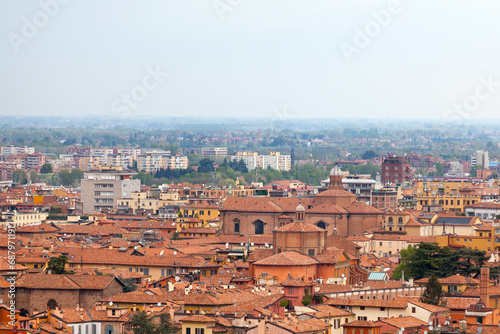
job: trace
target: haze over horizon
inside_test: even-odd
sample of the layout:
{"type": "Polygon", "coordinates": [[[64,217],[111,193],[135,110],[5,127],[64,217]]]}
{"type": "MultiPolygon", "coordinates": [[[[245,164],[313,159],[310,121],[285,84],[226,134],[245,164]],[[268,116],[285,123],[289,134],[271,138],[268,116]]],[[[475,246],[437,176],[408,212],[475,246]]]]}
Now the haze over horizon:
{"type": "Polygon", "coordinates": [[[326,1],[277,0],[270,3],[263,0],[148,1],[112,0],[106,2],[86,1],[41,0],[37,1],[5,1],[0,3],[0,91],[0,116],[75,116],[96,115],[136,119],[142,115],[168,117],[241,117],[267,117],[280,119],[321,118],[447,118],[472,119],[498,118],[500,114],[500,45],[495,42],[500,33],[498,18],[500,3],[490,0],[476,2],[444,0],[437,3],[432,1],[326,1]],[[456,104],[462,105],[461,111],[453,110],[456,104]]]}

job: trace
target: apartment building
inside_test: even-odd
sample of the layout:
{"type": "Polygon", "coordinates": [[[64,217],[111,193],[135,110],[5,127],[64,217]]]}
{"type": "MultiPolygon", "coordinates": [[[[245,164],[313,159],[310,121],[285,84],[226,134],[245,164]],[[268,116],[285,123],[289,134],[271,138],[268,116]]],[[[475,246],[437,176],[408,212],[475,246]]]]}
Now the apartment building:
{"type": "Polygon", "coordinates": [[[26,146],[22,147],[16,147],[12,145],[10,146],[5,146],[0,148],[0,155],[5,156],[17,155],[24,154],[31,154],[35,153],[35,148],[26,146]]]}
{"type": "Polygon", "coordinates": [[[216,156],[214,157],[221,156],[227,156],[228,154],[228,152],[227,147],[203,147],[205,148],[201,148],[201,155],[204,156],[216,156]]]}
{"type": "Polygon", "coordinates": [[[268,155],[260,155],[256,152],[238,152],[237,155],[231,155],[231,161],[239,160],[243,160],[248,170],[253,170],[257,168],[266,169],[269,167],[278,170],[284,170],[289,171],[291,167],[291,155],[283,155],[279,152],[272,152],[268,155]]]}
{"type": "Polygon", "coordinates": [[[132,178],[136,173],[124,170],[119,167],[101,167],[101,169],[96,171],[92,171],[84,173],[84,178],[81,182],[83,209],[83,214],[88,214],[105,210],[113,210],[117,208],[118,200],[124,198],[129,198],[132,192],[140,192],[140,180],[133,180],[132,178]]]}

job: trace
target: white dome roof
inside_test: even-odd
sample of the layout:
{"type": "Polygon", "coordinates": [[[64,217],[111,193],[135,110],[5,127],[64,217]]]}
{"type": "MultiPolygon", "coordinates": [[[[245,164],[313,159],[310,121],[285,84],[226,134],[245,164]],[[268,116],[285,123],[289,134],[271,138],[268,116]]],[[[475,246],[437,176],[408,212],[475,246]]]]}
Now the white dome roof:
{"type": "Polygon", "coordinates": [[[342,176],[343,174],[342,175],[342,170],[336,165],[331,169],[330,174],[330,176],[342,176]]]}
{"type": "Polygon", "coordinates": [[[304,207],[300,202],[298,206],[297,206],[295,211],[298,212],[305,212],[305,208],[304,207]]]}

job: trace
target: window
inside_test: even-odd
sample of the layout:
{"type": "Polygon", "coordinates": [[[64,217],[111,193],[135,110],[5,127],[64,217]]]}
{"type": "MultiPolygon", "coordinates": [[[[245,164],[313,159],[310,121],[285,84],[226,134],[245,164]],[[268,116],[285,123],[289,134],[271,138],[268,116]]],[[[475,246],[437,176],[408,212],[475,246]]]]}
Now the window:
{"type": "Polygon", "coordinates": [[[315,253],[314,249],[309,249],[308,252],[309,257],[310,256],[314,256],[315,254],[315,253]]]}
{"type": "Polygon", "coordinates": [[[191,334],[191,328],[187,327],[186,330],[186,334],[191,334]]]}
{"type": "Polygon", "coordinates": [[[416,307],[412,307],[412,313],[416,313],[416,307]]]}
{"type": "Polygon", "coordinates": [[[289,287],[288,291],[289,289],[289,294],[294,294],[294,288],[293,287],[289,287]]]}
{"type": "Polygon", "coordinates": [[[381,307],[380,310],[381,311],[385,311],[385,307],[381,307]]]}
{"type": "Polygon", "coordinates": [[[365,306],[360,306],[360,310],[365,310],[365,306]]]}
{"type": "Polygon", "coordinates": [[[336,329],[340,328],[340,319],[334,319],[334,329],[336,329]]]}
{"type": "Polygon", "coordinates": [[[392,242],[389,242],[389,247],[392,247],[392,242]]]}
{"type": "Polygon", "coordinates": [[[384,244],[381,242],[379,242],[379,246],[382,246],[384,244]]]}
{"type": "Polygon", "coordinates": [[[365,316],[358,316],[358,321],[367,321],[367,317],[365,316]]]}
{"type": "Polygon", "coordinates": [[[258,220],[254,222],[255,229],[255,233],[253,233],[257,235],[264,234],[264,222],[260,220],[258,220]]]}
{"type": "Polygon", "coordinates": [[[97,325],[96,324],[92,324],[92,334],[97,334],[97,325]]]}
{"type": "Polygon", "coordinates": [[[204,329],[202,328],[196,328],[195,330],[195,334],[204,334],[204,329]]]}

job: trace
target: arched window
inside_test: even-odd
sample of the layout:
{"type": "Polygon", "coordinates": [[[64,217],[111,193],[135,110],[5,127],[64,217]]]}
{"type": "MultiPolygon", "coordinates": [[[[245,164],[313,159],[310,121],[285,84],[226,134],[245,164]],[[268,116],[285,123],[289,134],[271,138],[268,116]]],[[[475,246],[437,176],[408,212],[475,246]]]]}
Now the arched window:
{"type": "Polygon", "coordinates": [[[107,334],[113,334],[114,332],[114,330],[112,326],[111,325],[107,325],[105,328],[105,329],[104,333],[107,334]]]}
{"type": "Polygon", "coordinates": [[[258,220],[254,222],[255,230],[255,234],[264,234],[264,222],[262,220],[258,220]]]}
{"type": "Polygon", "coordinates": [[[240,231],[240,220],[236,218],[236,219],[233,220],[234,224],[234,231],[235,233],[239,233],[240,231]]]}
{"type": "Polygon", "coordinates": [[[55,309],[57,306],[57,302],[55,300],[51,299],[47,304],[47,308],[51,310],[55,309]]]}
{"type": "Polygon", "coordinates": [[[326,224],[323,222],[321,221],[317,223],[316,226],[322,228],[322,229],[326,229],[326,224]]]}
{"type": "Polygon", "coordinates": [[[398,223],[401,224],[403,223],[403,218],[401,217],[398,218],[398,223]]]}

